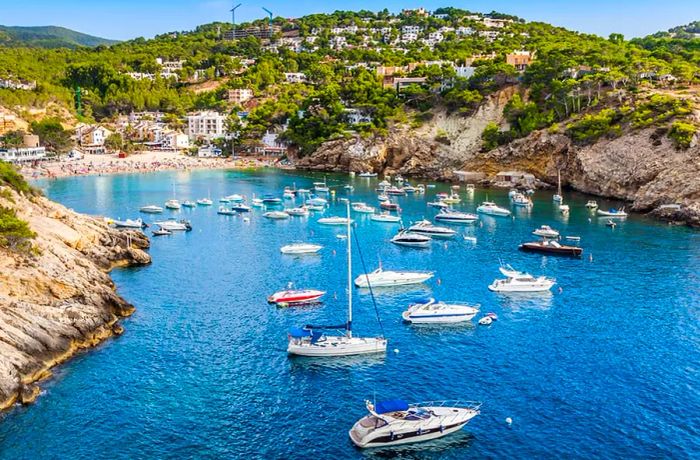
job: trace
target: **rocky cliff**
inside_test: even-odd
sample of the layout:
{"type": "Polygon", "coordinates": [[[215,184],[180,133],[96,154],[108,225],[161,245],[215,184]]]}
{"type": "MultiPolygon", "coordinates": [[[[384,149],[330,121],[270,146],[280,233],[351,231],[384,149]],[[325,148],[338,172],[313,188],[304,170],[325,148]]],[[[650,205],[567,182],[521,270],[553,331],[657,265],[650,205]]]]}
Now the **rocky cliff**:
{"type": "Polygon", "coordinates": [[[122,329],[118,322],[119,318],[130,315],[134,307],[118,295],[107,272],[116,266],[146,264],[150,262],[150,256],[142,250],[150,246],[147,237],[138,231],[122,232],[110,228],[101,220],[76,213],[43,197],[30,197],[19,194],[8,187],[0,187],[0,205],[14,209],[19,217],[27,222],[37,235],[33,242],[34,250],[28,255],[0,249],[0,409],[6,408],[18,401],[25,403],[33,401],[39,393],[37,382],[51,375],[50,369],[82,349],[94,346],[114,334],[121,333],[122,329]]]}

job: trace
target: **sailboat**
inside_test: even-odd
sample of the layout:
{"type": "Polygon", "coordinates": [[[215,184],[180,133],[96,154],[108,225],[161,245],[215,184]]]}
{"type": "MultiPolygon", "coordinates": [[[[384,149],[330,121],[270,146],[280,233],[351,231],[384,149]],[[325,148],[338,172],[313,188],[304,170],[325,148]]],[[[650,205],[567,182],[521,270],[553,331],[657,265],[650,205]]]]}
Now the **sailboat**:
{"type": "Polygon", "coordinates": [[[557,194],[553,195],[553,201],[557,203],[561,203],[563,200],[562,196],[561,183],[560,171],[558,168],[558,183],[557,194]]]}
{"type": "Polygon", "coordinates": [[[383,336],[375,337],[357,337],[352,334],[352,298],[353,287],[352,270],[351,231],[350,206],[347,202],[347,246],[348,276],[347,280],[348,300],[348,312],[347,321],[344,325],[328,326],[314,326],[308,325],[302,328],[292,328],[288,335],[288,354],[293,355],[312,357],[333,357],[380,353],[386,353],[387,341],[383,336]],[[343,335],[325,335],[325,330],[345,331],[343,335]]]}

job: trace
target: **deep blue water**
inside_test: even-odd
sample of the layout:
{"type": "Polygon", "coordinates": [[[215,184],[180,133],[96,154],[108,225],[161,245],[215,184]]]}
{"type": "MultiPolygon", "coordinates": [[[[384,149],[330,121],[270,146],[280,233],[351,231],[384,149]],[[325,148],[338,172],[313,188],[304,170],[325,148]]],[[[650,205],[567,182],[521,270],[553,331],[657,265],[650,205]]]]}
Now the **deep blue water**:
{"type": "MultiPolygon", "coordinates": [[[[127,333],[61,366],[35,405],[10,412],[0,423],[0,459],[227,458],[563,458],[697,458],[700,454],[700,233],[632,216],[612,231],[584,209],[585,195],[564,194],[573,211],[565,221],[556,212],[549,192],[537,192],[532,213],[516,212],[516,219],[482,217],[483,225],[460,228],[478,238],[476,246],[460,238],[422,250],[399,248],[387,242],[396,227],[356,216],[362,251],[370,271],[381,260],[385,268],[434,269],[438,275],[423,288],[379,290],[376,295],[390,350],[386,357],[321,361],[288,358],[285,352],[287,328],[298,324],[343,321],[346,307],[344,242],[334,237],[345,230],[318,226],[316,217],[267,222],[256,210],[247,224],[239,217],[217,216],[216,206],[177,212],[193,221],[194,231],[152,240],[153,265],[113,271],[119,293],[137,306],[136,314],[124,321],[127,333]],[[420,400],[459,398],[483,401],[482,413],[461,432],[438,441],[397,449],[360,451],[353,447],[346,433],[365,412],[363,400],[377,398],[420,400]],[[428,294],[447,300],[468,300],[500,315],[492,326],[419,327],[402,324],[400,314],[411,298],[428,294]],[[567,235],[579,235],[586,254],[579,260],[519,253],[515,248],[540,224],[551,224],[567,235]],[[499,258],[531,273],[556,277],[558,284],[550,295],[504,296],[489,292],[485,286],[498,277],[499,258]],[[289,282],[329,291],[324,306],[280,310],[265,303],[266,296],[289,282]],[[320,256],[292,257],[279,254],[280,245],[299,240],[317,241],[325,246],[320,256]]],[[[50,197],[82,213],[137,218],[139,205],[161,204],[175,192],[180,200],[231,194],[280,193],[284,185],[310,186],[313,178],[289,173],[211,171],[74,178],[39,183],[50,197]]],[[[368,293],[356,290],[355,332],[363,336],[380,332],[368,293]]],[[[435,214],[425,203],[448,186],[440,185],[423,196],[399,198],[407,221],[435,214]]],[[[332,185],[354,182],[353,200],[375,203],[374,180],[329,175],[332,185]]],[[[506,191],[479,191],[459,207],[471,211],[486,197],[506,205],[506,191]]],[[[326,215],[342,214],[345,205],[334,204],[326,215]]],[[[355,252],[354,271],[359,275],[362,265],[355,252]]],[[[603,207],[616,203],[598,200],[603,207]]]]}

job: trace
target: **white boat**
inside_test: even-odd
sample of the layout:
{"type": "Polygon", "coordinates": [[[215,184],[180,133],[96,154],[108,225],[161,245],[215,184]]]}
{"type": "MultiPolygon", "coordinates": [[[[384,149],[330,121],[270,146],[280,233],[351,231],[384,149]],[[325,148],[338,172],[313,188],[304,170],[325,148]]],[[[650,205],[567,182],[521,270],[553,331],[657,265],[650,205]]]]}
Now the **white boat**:
{"type": "Polygon", "coordinates": [[[321,205],[306,205],[306,208],[310,211],[323,211],[327,208],[325,206],[321,205]]]}
{"type": "Polygon", "coordinates": [[[250,211],[253,209],[249,206],[243,203],[234,203],[231,207],[231,209],[240,213],[252,212],[250,211]]]}
{"type": "Polygon", "coordinates": [[[377,187],[380,189],[391,187],[391,183],[389,181],[385,180],[384,180],[380,182],[377,187]]]}
{"type": "Polygon", "coordinates": [[[360,172],[362,173],[358,174],[358,177],[364,178],[368,178],[377,177],[378,175],[379,174],[375,173],[367,171],[368,172],[360,172]]]}
{"type": "Polygon", "coordinates": [[[401,218],[397,216],[390,214],[387,210],[379,214],[373,214],[370,216],[370,220],[378,222],[392,223],[396,223],[400,222],[401,218]]]}
{"type": "Polygon", "coordinates": [[[479,311],[479,305],[457,304],[453,304],[447,303],[430,298],[430,299],[421,300],[409,306],[407,310],[402,313],[402,318],[407,322],[415,324],[432,324],[449,323],[466,322],[471,320],[479,311]]]}
{"type": "Polygon", "coordinates": [[[344,189],[350,192],[354,191],[354,186],[349,184],[346,184],[344,187],[344,189]]]}
{"type": "Polygon", "coordinates": [[[509,199],[513,200],[512,199],[516,196],[515,195],[519,194],[518,190],[514,189],[511,189],[508,194],[509,199]]]}
{"type": "Polygon", "coordinates": [[[532,207],[533,203],[531,199],[525,195],[520,193],[516,193],[513,197],[512,199],[512,203],[514,206],[523,207],[532,207]]]}
{"type": "Polygon", "coordinates": [[[236,215],[239,213],[238,212],[230,208],[228,208],[224,206],[219,206],[218,211],[217,209],[217,214],[222,215],[236,215]]]}
{"type": "Polygon", "coordinates": [[[460,212],[450,209],[442,209],[435,217],[435,221],[450,223],[470,223],[478,220],[478,216],[473,214],[460,212]]]}
{"type": "Polygon", "coordinates": [[[558,179],[557,194],[553,195],[553,202],[557,203],[561,203],[563,200],[561,188],[561,181],[560,170],[558,170],[558,179]]]}
{"type": "Polygon", "coordinates": [[[195,202],[190,200],[187,200],[182,203],[182,205],[183,207],[192,208],[196,207],[196,203],[195,202]]]}
{"type": "Polygon", "coordinates": [[[413,194],[416,192],[416,188],[409,184],[405,184],[403,187],[404,191],[408,194],[413,194]]]}
{"type": "Polygon", "coordinates": [[[305,207],[307,206],[303,206],[301,207],[291,208],[284,210],[291,216],[299,216],[304,217],[309,215],[310,213],[309,208],[305,207]]]}
{"type": "Polygon", "coordinates": [[[461,199],[457,193],[452,193],[448,196],[443,198],[442,199],[443,202],[451,205],[452,204],[457,204],[461,202],[461,199]]]}
{"type": "Polygon", "coordinates": [[[598,208],[598,204],[597,201],[593,200],[590,200],[586,203],[585,207],[589,209],[593,209],[593,210],[598,208]]]}
{"type": "Polygon", "coordinates": [[[427,205],[431,207],[434,207],[442,209],[446,209],[450,207],[451,206],[443,201],[435,201],[433,202],[428,202],[427,205]]]}
{"type": "Polygon", "coordinates": [[[326,193],[330,191],[330,190],[324,178],[324,182],[314,182],[314,188],[315,192],[320,193],[326,193]]]}
{"type": "Polygon", "coordinates": [[[263,217],[273,220],[277,220],[288,219],[290,216],[287,212],[283,211],[268,211],[263,214],[263,217]]]}
{"type": "Polygon", "coordinates": [[[283,199],[288,200],[292,200],[295,198],[295,194],[293,192],[289,191],[284,191],[283,194],[283,199]]]}
{"type": "Polygon", "coordinates": [[[163,212],[163,208],[155,205],[147,205],[140,208],[139,211],[143,213],[156,214],[161,213],[163,212]]]}
{"type": "Polygon", "coordinates": [[[503,217],[510,216],[511,212],[504,208],[498,206],[492,202],[484,202],[476,209],[477,213],[480,213],[488,215],[497,216],[503,217]]]}
{"type": "Polygon", "coordinates": [[[196,203],[201,206],[211,206],[213,205],[213,201],[211,199],[207,198],[202,198],[204,199],[198,199],[196,203]]]}
{"type": "Polygon", "coordinates": [[[396,286],[418,284],[422,283],[430,279],[434,276],[433,272],[409,271],[400,271],[384,270],[381,266],[372,272],[358,276],[354,281],[355,286],[363,288],[370,287],[377,287],[396,286]]]}
{"type": "Polygon", "coordinates": [[[251,202],[251,206],[256,208],[260,208],[264,207],[264,203],[262,199],[256,198],[252,198],[251,202]]]}
{"type": "Polygon", "coordinates": [[[325,206],[328,204],[328,200],[325,199],[320,197],[311,197],[307,199],[305,203],[308,205],[317,206],[325,206]]]}
{"type": "Polygon", "coordinates": [[[516,276],[510,276],[505,279],[496,279],[492,284],[488,286],[488,289],[495,292],[540,292],[550,290],[556,281],[552,279],[541,276],[536,278],[526,273],[520,273],[516,276]]]}
{"type": "Polygon", "coordinates": [[[171,219],[173,220],[169,220],[156,222],[154,224],[159,226],[162,229],[172,231],[188,231],[192,230],[190,222],[185,220],[177,220],[171,219]]]}
{"type": "Polygon", "coordinates": [[[391,446],[426,441],[442,437],[461,430],[466,424],[480,413],[480,403],[461,401],[445,401],[411,404],[401,400],[381,401],[375,405],[366,400],[366,406],[369,414],[357,421],[349,432],[350,439],[357,447],[364,448],[391,446]]]}
{"type": "Polygon", "coordinates": [[[367,204],[357,202],[359,203],[353,203],[352,205],[352,209],[354,212],[372,214],[375,212],[375,208],[367,205],[367,204]]]}
{"type": "Polygon", "coordinates": [[[568,215],[570,211],[570,209],[569,205],[563,203],[559,205],[559,209],[562,215],[568,215]]]}
{"type": "Polygon", "coordinates": [[[548,238],[555,238],[559,237],[560,233],[556,230],[547,225],[543,225],[531,233],[535,235],[548,238]]]}
{"type": "MultiPolygon", "coordinates": [[[[353,302],[351,237],[347,237],[347,267],[348,277],[347,281],[348,303],[347,321],[344,325],[334,326],[306,326],[302,328],[294,328],[289,331],[287,352],[292,355],[315,357],[332,357],[382,353],[386,353],[387,341],[384,337],[357,337],[352,335],[352,310],[353,302]],[[329,329],[345,331],[339,335],[328,335],[324,332],[329,329]]],[[[351,235],[350,207],[347,203],[347,217],[345,218],[347,227],[347,236],[351,235]]]]}
{"type": "Polygon", "coordinates": [[[620,218],[624,218],[628,216],[628,215],[624,210],[624,208],[619,209],[611,208],[607,211],[606,211],[599,209],[597,210],[597,214],[600,216],[609,217],[620,218]]]}
{"type": "Polygon", "coordinates": [[[221,198],[219,201],[223,203],[236,202],[240,202],[244,201],[244,197],[241,195],[237,194],[233,194],[221,198]]]}
{"type": "Polygon", "coordinates": [[[138,229],[145,228],[145,224],[141,218],[136,219],[127,219],[123,221],[117,220],[112,221],[113,225],[118,228],[127,228],[138,229]]]}
{"type": "Polygon", "coordinates": [[[421,234],[428,235],[435,238],[452,238],[456,233],[456,231],[450,228],[433,225],[430,221],[426,220],[422,220],[415,223],[410,227],[408,229],[409,232],[419,233],[421,234]]]}
{"type": "Polygon", "coordinates": [[[430,236],[409,232],[406,230],[400,230],[398,234],[394,236],[391,240],[392,243],[402,246],[414,247],[418,247],[422,248],[429,247],[432,240],[430,236]]]}
{"type": "Polygon", "coordinates": [[[165,202],[165,208],[173,210],[177,210],[181,209],[181,205],[179,201],[176,199],[172,199],[165,202]]]}
{"type": "Polygon", "coordinates": [[[389,201],[390,199],[391,198],[387,195],[385,194],[381,194],[377,196],[378,200],[378,201],[383,202],[389,201]]]}
{"type": "Polygon", "coordinates": [[[313,254],[317,253],[321,250],[323,246],[307,243],[295,243],[287,245],[280,247],[280,252],[284,254],[313,254]]]}
{"type": "Polygon", "coordinates": [[[321,218],[317,222],[322,225],[336,226],[343,225],[349,225],[353,221],[350,219],[345,217],[332,216],[332,217],[321,218]]]}

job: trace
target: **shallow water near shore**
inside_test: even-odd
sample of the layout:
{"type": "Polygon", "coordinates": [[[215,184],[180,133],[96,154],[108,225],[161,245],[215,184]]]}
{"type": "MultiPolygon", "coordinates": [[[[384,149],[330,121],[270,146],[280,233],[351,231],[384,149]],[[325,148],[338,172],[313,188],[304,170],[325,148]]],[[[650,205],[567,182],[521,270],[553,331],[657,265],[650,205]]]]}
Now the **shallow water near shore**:
{"type": "MultiPolygon", "coordinates": [[[[378,289],[375,294],[389,350],[386,356],[327,360],[292,359],[286,356],[286,333],[290,326],[344,321],[347,308],[345,242],[336,238],[345,228],[322,227],[315,222],[321,215],[268,222],[257,209],[249,219],[216,215],[218,197],[235,193],[251,196],[280,192],[285,185],[308,188],[323,175],[262,170],[257,172],[203,171],[84,177],[37,182],[50,198],[82,213],[136,219],[140,205],[161,204],[175,195],[180,200],[211,197],[215,205],[143,217],[147,223],[165,216],[191,219],[194,231],[152,239],[152,266],[120,269],[111,272],[120,294],[138,307],[133,317],[124,320],[125,334],[60,366],[35,404],[8,412],[0,423],[0,459],[75,458],[457,458],[579,458],[698,457],[700,446],[700,233],[633,215],[611,230],[583,206],[590,197],[565,192],[572,215],[563,219],[551,201],[551,192],[537,191],[533,211],[515,210],[515,219],[482,217],[483,225],[455,226],[460,232],[454,240],[435,242],[429,250],[399,248],[388,242],[398,226],[371,222],[367,215],[354,215],[366,270],[374,270],[381,259],[384,268],[434,270],[436,278],[417,288],[378,289]],[[346,433],[365,412],[364,399],[418,400],[463,399],[483,401],[482,413],[460,432],[437,441],[403,447],[360,451],[353,447],[346,433]],[[482,313],[493,311],[500,318],[491,326],[420,327],[403,324],[400,315],[412,298],[428,296],[481,304],[482,313]],[[487,287],[498,274],[499,259],[533,274],[555,277],[558,285],[548,294],[506,296],[489,292],[487,287]],[[516,251],[519,243],[536,239],[529,232],[545,223],[568,235],[580,236],[585,257],[578,259],[547,257],[516,251]],[[266,304],[266,296],[289,283],[328,291],[324,305],[282,310],[266,304]],[[293,241],[314,241],[325,246],[318,256],[281,256],[278,247],[293,241]],[[476,236],[477,244],[464,240],[463,235],[476,236]]],[[[381,333],[367,290],[355,290],[354,331],[358,336],[381,333]]],[[[376,205],[375,180],[328,174],[329,183],[343,198],[345,182],[356,186],[350,200],[376,205]]],[[[398,197],[406,223],[436,214],[425,203],[449,186],[442,183],[422,196],[398,197]]],[[[486,198],[507,206],[507,190],[478,190],[470,197],[462,188],[460,209],[471,212],[486,198]]],[[[323,215],[343,215],[346,205],[335,202],[323,215]]],[[[353,267],[356,277],[364,268],[358,252],[354,252],[353,267]]],[[[602,209],[620,203],[598,199],[602,209]]]]}

